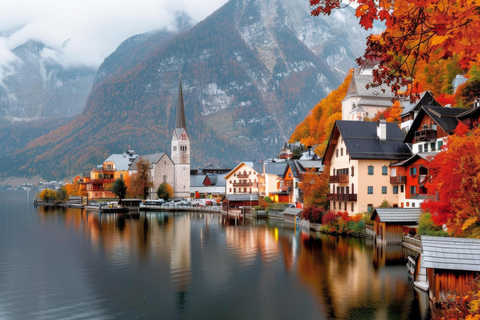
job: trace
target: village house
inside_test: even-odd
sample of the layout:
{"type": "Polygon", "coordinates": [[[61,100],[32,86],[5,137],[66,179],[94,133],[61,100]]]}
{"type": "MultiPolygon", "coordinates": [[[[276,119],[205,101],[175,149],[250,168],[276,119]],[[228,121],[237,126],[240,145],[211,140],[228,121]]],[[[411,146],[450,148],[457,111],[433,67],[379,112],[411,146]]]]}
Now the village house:
{"type": "Polygon", "coordinates": [[[385,200],[392,206],[398,206],[398,186],[391,183],[389,169],[391,163],[411,157],[410,149],[403,141],[405,136],[397,124],[383,121],[374,122],[346,121],[335,121],[323,159],[323,165],[330,165],[330,192],[327,196],[331,212],[347,211],[349,215],[364,212],[372,212],[374,207],[380,206],[385,200]]]}
{"type": "Polygon", "coordinates": [[[289,197],[288,188],[288,184],[284,187],[282,178],[285,173],[287,169],[288,162],[283,161],[281,162],[268,162],[264,164],[264,171],[266,190],[266,195],[270,197],[273,202],[288,202],[289,197]]]}
{"type": "Polygon", "coordinates": [[[229,172],[224,178],[226,180],[225,193],[226,195],[235,194],[244,194],[242,195],[251,194],[258,194],[258,175],[263,174],[263,162],[242,162],[229,172]]]}
{"type": "Polygon", "coordinates": [[[220,197],[225,195],[226,180],[224,179],[227,174],[220,174],[209,173],[203,174],[191,175],[190,180],[191,178],[190,187],[190,192],[194,198],[209,198],[220,197]]]}
{"type": "Polygon", "coordinates": [[[385,244],[398,244],[402,243],[403,237],[406,234],[410,233],[416,234],[416,230],[420,216],[422,212],[419,208],[408,209],[402,208],[376,208],[373,213],[371,219],[374,223],[374,229],[376,236],[376,241],[385,244]]]}
{"type": "Polygon", "coordinates": [[[406,134],[410,129],[412,125],[413,121],[419,113],[422,106],[440,106],[440,104],[434,99],[433,94],[429,91],[425,91],[420,94],[420,98],[416,102],[412,103],[407,101],[403,103],[404,107],[403,111],[400,115],[401,121],[401,128],[406,134]]]}
{"type": "Polygon", "coordinates": [[[89,172],[84,173],[84,177],[81,183],[81,189],[85,191],[89,199],[115,198],[116,196],[110,189],[116,179],[127,179],[129,176],[129,170],[130,166],[138,156],[133,150],[129,150],[121,154],[112,154],[100,165],[89,172]]]}

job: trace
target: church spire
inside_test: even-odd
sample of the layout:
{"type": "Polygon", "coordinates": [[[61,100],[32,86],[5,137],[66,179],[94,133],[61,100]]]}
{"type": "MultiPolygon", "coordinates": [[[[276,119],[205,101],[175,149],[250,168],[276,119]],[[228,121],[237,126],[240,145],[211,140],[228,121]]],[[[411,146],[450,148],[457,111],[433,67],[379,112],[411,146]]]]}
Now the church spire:
{"type": "Polygon", "coordinates": [[[184,128],[186,130],[185,112],[184,109],[183,93],[182,88],[181,76],[180,74],[179,84],[179,88],[177,106],[176,124],[175,128],[178,129],[184,128]]]}

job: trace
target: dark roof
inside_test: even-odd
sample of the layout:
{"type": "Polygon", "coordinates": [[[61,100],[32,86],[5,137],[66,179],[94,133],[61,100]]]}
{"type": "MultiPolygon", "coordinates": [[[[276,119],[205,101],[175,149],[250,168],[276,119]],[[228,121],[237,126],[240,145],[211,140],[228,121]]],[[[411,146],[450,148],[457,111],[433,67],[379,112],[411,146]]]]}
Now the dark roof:
{"type": "Polygon", "coordinates": [[[386,223],[409,224],[417,224],[420,216],[422,214],[422,210],[419,208],[378,208],[374,210],[371,219],[373,222],[378,214],[381,222],[386,223]]]}
{"type": "Polygon", "coordinates": [[[408,132],[404,140],[405,142],[409,143],[413,140],[415,133],[418,129],[423,119],[426,115],[430,116],[435,123],[439,126],[447,133],[453,132],[456,127],[458,123],[457,116],[469,110],[464,108],[455,108],[436,106],[422,106],[418,114],[408,132]]]}
{"type": "Polygon", "coordinates": [[[476,117],[480,116],[480,108],[474,108],[466,111],[457,116],[458,119],[463,119],[471,117],[476,117]]]}
{"type": "Polygon", "coordinates": [[[202,168],[199,169],[203,171],[209,170],[207,171],[230,171],[233,169],[224,165],[220,165],[209,164],[207,165],[206,165],[202,168]]]}
{"type": "MultiPolygon", "coordinates": [[[[398,160],[407,158],[411,156],[411,152],[408,146],[403,142],[404,138],[404,132],[394,123],[385,123],[386,127],[386,140],[380,140],[377,135],[377,122],[350,121],[342,120],[337,120],[332,131],[332,134],[329,140],[326,153],[326,159],[328,157],[327,153],[333,153],[333,149],[337,142],[338,136],[334,135],[335,130],[338,130],[344,141],[351,159],[375,159],[398,160]]],[[[327,162],[331,160],[329,158],[327,162]]]]}
{"type": "Polygon", "coordinates": [[[440,106],[440,105],[434,98],[431,92],[429,91],[425,91],[420,94],[420,96],[419,100],[414,103],[407,102],[403,103],[404,107],[404,108],[400,116],[402,117],[406,116],[412,112],[420,110],[421,106],[440,106]]]}
{"type": "MultiPolygon", "coordinates": [[[[288,167],[290,167],[292,172],[292,176],[299,179],[300,173],[299,169],[300,170],[297,165],[298,164],[298,160],[289,160],[288,163],[288,167]]],[[[286,175],[287,170],[286,168],[285,173],[286,175]]]]}
{"type": "Polygon", "coordinates": [[[421,153],[417,153],[407,159],[398,161],[394,163],[393,163],[389,165],[394,167],[398,166],[407,166],[413,163],[419,159],[422,158],[430,162],[432,161],[434,157],[439,153],[436,152],[423,152],[421,153]]]}
{"type": "Polygon", "coordinates": [[[277,162],[265,163],[265,174],[274,174],[278,176],[283,176],[284,174],[288,163],[285,161],[283,162],[277,162]]]}
{"type": "Polygon", "coordinates": [[[181,78],[180,77],[179,83],[179,87],[177,105],[176,125],[175,128],[178,129],[184,128],[186,131],[186,124],[185,117],[184,104],[182,86],[181,78]]]}
{"type": "Polygon", "coordinates": [[[168,155],[167,154],[163,152],[164,153],[159,153],[144,155],[137,157],[133,163],[131,165],[130,169],[133,170],[137,170],[137,165],[139,160],[141,159],[148,160],[151,168],[153,165],[158,163],[162,157],[166,155],[169,159],[170,159],[168,155]]]}
{"type": "Polygon", "coordinates": [[[424,260],[424,267],[429,268],[470,271],[480,271],[480,239],[453,238],[443,237],[422,236],[422,257],[424,260]]]}

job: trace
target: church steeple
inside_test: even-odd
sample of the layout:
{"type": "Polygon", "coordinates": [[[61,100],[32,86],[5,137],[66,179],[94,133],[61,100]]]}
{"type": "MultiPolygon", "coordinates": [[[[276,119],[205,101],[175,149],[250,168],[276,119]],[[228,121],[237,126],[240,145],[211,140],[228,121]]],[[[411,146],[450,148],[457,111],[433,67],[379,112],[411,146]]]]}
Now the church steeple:
{"type": "Polygon", "coordinates": [[[184,109],[183,93],[182,88],[181,76],[180,74],[179,85],[179,90],[178,94],[177,107],[176,124],[175,129],[182,129],[182,128],[186,130],[185,112],[184,109]]]}

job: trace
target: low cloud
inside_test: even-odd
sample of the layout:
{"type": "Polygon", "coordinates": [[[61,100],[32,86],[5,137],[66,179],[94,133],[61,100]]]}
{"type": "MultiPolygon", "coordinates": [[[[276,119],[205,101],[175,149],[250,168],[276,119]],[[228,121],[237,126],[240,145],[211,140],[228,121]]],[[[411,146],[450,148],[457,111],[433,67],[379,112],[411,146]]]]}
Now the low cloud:
{"type": "Polygon", "coordinates": [[[116,49],[121,42],[136,34],[167,28],[171,30],[175,29],[175,13],[183,11],[192,18],[193,22],[201,21],[224,4],[227,0],[212,0],[208,1],[180,0],[176,1],[164,0],[93,0],[75,1],[53,0],[34,1],[26,0],[0,1],[0,81],[12,72],[14,64],[21,62],[11,51],[30,40],[42,42],[46,47],[42,54],[43,58],[55,60],[65,67],[78,66],[85,66],[97,69],[104,59],[116,49]]]}

